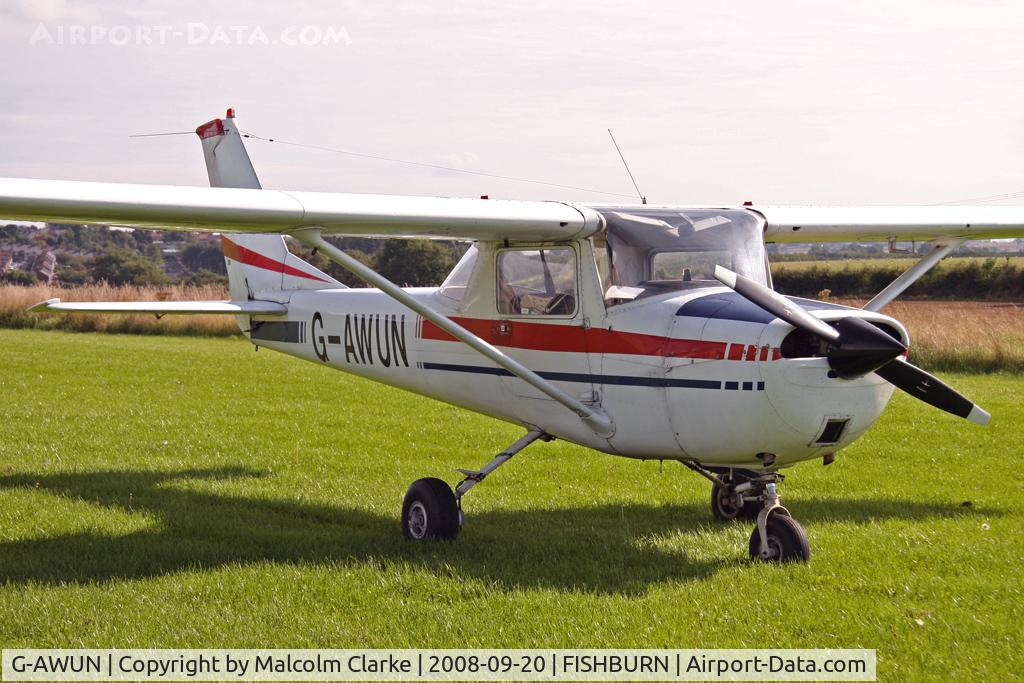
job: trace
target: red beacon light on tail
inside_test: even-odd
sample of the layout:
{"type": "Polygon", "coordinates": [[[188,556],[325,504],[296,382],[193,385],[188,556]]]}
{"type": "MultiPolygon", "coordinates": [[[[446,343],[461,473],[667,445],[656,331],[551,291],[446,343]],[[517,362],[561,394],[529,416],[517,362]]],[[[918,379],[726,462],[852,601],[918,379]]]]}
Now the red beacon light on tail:
{"type": "Polygon", "coordinates": [[[235,111],[233,107],[231,107],[227,109],[226,114],[226,118],[234,118],[235,116],[235,111]]]}

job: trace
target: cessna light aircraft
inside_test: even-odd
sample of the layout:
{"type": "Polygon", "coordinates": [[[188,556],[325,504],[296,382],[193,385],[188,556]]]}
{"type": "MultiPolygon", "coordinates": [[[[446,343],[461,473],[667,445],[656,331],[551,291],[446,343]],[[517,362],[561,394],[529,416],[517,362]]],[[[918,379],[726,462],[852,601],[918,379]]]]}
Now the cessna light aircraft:
{"type": "Polygon", "coordinates": [[[409,539],[455,539],[463,525],[462,500],[473,487],[534,441],[560,438],[613,455],[640,459],[677,460],[712,482],[711,509],[715,518],[757,520],[748,545],[750,557],[768,561],[809,560],[806,533],[780,503],[777,489],[782,469],[808,459],[830,460],[873,425],[896,387],[938,408],[984,426],[990,415],[935,377],[906,362],[909,335],[901,323],[879,311],[966,239],[1024,237],[1024,207],[827,207],[598,205],[549,201],[512,201],[262,190],[231,109],[227,115],[198,127],[211,188],[0,178],[0,215],[10,219],[220,232],[229,276],[230,301],[127,303],[45,301],[33,311],[231,314],[253,344],[376,380],[523,426],[526,434],[478,470],[466,470],[454,490],[440,478],[422,478],[409,487],[402,509],[402,529],[409,539]],[[935,247],[861,309],[783,296],[773,290],[765,242],[928,241],[935,247]],[[400,288],[325,239],[333,235],[467,239],[474,243],[439,288],[400,288]],[[289,252],[285,236],[318,251],[374,286],[351,290],[289,252]]]}

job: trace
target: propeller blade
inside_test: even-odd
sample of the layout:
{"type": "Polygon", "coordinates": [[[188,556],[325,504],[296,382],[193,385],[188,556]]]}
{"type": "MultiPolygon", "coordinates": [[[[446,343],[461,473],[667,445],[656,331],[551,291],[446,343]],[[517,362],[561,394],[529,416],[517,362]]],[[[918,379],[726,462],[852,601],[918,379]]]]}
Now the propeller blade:
{"type": "Polygon", "coordinates": [[[902,358],[898,358],[874,371],[880,376],[905,392],[935,407],[981,425],[988,425],[990,418],[990,414],[940,380],[923,370],[911,364],[902,358]]]}
{"type": "Polygon", "coordinates": [[[811,314],[797,304],[767,287],[716,264],[714,275],[723,284],[770,313],[794,326],[829,342],[836,343],[840,340],[840,332],[811,314]]]}

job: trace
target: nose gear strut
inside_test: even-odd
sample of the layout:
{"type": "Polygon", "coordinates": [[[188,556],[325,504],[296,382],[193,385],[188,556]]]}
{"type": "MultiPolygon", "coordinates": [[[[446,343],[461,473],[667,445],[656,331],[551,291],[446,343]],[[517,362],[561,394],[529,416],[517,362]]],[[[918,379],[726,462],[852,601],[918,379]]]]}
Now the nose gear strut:
{"type": "Polygon", "coordinates": [[[683,461],[684,465],[712,482],[712,512],[719,520],[750,519],[757,521],[749,542],[750,558],[776,562],[799,561],[809,561],[810,551],[806,533],[781,503],[778,492],[778,485],[785,477],[777,472],[757,472],[750,470],[727,468],[710,468],[693,461],[683,461]]]}

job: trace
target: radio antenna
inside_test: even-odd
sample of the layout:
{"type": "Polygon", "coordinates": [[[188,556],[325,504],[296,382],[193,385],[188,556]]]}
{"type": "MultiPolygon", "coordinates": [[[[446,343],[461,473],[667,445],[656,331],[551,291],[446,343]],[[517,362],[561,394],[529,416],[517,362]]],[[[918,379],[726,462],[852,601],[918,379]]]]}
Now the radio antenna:
{"type": "Polygon", "coordinates": [[[640,189],[616,140],[610,128],[607,130],[615,148],[626,170],[638,196],[640,197],[642,204],[646,205],[647,201],[640,189]]]}

